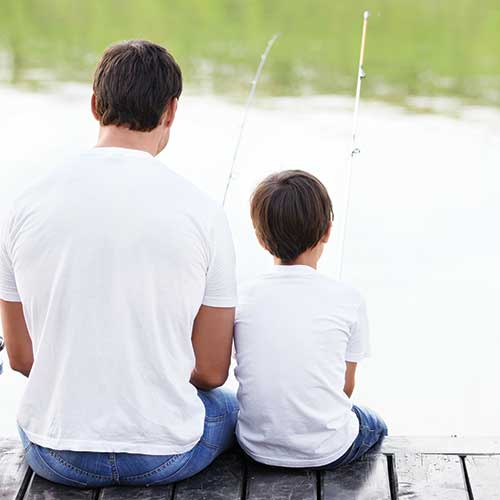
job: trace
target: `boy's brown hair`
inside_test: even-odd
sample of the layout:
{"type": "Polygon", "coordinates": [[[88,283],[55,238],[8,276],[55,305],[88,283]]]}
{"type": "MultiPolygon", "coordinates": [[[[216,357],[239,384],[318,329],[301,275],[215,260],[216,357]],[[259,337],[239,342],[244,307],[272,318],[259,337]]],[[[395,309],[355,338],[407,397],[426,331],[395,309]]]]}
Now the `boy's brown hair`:
{"type": "Polygon", "coordinates": [[[251,216],[257,236],[266,249],[274,256],[280,259],[283,264],[291,264],[303,252],[317,245],[327,232],[331,221],[333,221],[333,212],[331,200],[325,187],[316,177],[304,171],[298,170],[288,170],[270,175],[257,186],[251,198],[251,216]]]}
{"type": "Polygon", "coordinates": [[[104,53],[101,60],[96,69],[94,77],[93,88],[96,100],[96,109],[101,125],[110,125],[125,126],[131,130],[140,131],[150,131],[158,126],[161,117],[172,98],[178,98],[182,91],[182,77],[181,70],[171,54],[164,48],[151,42],[143,40],[132,40],[116,44],[108,48],[104,53]]]}

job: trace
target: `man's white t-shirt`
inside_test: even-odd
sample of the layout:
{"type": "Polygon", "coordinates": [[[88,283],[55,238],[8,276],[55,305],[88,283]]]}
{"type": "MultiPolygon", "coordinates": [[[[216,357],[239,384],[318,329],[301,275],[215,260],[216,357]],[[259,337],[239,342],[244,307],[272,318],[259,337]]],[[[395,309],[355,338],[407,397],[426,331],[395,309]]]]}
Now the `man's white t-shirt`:
{"type": "Polygon", "coordinates": [[[235,329],[235,341],[237,365],[235,373],[239,383],[238,398],[240,405],[237,434],[240,445],[254,459],[265,464],[288,467],[310,467],[326,465],[341,457],[351,446],[359,431],[359,425],[350,400],[343,391],[345,379],[346,361],[358,362],[369,354],[368,327],[365,304],[359,293],[343,284],[317,273],[313,268],[301,265],[275,266],[273,271],[241,289],[235,329]]]}
{"type": "Polygon", "coordinates": [[[179,454],[192,449],[201,437],[204,425],[204,407],[189,379],[195,362],[191,339],[193,322],[200,306],[231,307],[236,305],[235,261],[232,239],[225,215],[217,204],[146,152],[120,148],[96,148],[63,166],[25,192],[16,202],[3,233],[0,249],[0,299],[22,302],[26,321],[33,345],[34,363],[18,413],[18,423],[32,442],[54,449],[152,454],[179,454]]]}

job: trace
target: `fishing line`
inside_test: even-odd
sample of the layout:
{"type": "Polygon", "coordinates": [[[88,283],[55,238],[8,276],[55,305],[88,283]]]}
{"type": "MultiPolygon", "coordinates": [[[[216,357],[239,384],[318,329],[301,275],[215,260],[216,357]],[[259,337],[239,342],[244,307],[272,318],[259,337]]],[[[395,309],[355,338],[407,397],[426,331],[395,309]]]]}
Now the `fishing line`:
{"type": "Polygon", "coordinates": [[[354,110],[351,146],[348,163],[346,183],[345,191],[346,195],[345,207],[341,231],[339,249],[338,280],[342,279],[345,239],[350,206],[352,167],[354,156],[358,154],[360,150],[356,145],[356,140],[359,108],[361,92],[361,86],[362,80],[367,76],[363,68],[367,27],[369,12],[365,11],[363,15],[363,22],[360,53],[358,71],[354,110]]]}
{"type": "Polygon", "coordinates": [[[281,34],[276,32],[268,42],[264,51],[261,56],[260,61],[255,76],[251,83],[251,87],[245,105],[243,117],[241,124],[237,141],[233,155],[232,161],[224,193],[222,204],[224,207],[226,200],[230,185],[234,175],[234,169],[236,162],[249,110],[254,97],[257,84],[260,78],[261,74],[269,53],[273,45],[280,35],[281,34]]]}

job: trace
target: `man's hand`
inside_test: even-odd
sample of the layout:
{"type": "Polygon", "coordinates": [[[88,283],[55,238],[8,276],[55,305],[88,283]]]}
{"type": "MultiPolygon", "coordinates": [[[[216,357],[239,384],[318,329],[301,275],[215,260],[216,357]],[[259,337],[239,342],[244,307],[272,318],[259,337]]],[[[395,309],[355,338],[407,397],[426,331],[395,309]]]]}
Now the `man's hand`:
{"type": "Polygon", "coordinates": [[[209,390],[223,385],[227,378],[231,360],[231,355],[235,312],[235,308],[227,308],[211,307],[202,305],[194,322],[192,340],[196,363],[191,378],[191,383],[198,388],[204,390],[209,390]]]}
{"type": "Polygon", "coordinates": [[[10,365],[12,369],[21,373],[27,377],[29,376],[33,363],[33,353],[32,344],[25,321],[22,304],[19,302],[11,302],[0,300],[0,311],[2,322],[2,326],[10,365]]]}
{"type": "Polygon", "coordinates": [[[355,384],[355,374],[357,366],[357,363],[353,362],[346,362],[345,382],[344,389],[345,394],[350,398],[354,390],[355,384]]]}

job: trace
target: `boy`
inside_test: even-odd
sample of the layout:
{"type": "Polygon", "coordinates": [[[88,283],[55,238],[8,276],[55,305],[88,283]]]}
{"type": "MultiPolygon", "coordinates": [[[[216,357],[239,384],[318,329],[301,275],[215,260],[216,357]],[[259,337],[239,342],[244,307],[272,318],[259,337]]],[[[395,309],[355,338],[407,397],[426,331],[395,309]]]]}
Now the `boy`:
{"type": "Polygon", "coordinates": [[[251,199],[251,215],[258,242],[274,256],[275,269],[242,290],[235,326],[235,339],[237,366],[235,373],[239,383],[238,396],[240,411],[237,427],[237,437],[244,451],[256,461],[270,465],[288,467],[333,467],[356,460],[388,433],[385,423],[372,411],[351,405],[350,397],[353,391],[356,366],[369,352],[368,328],[365,305],[359,293],[343,284],[316,273],[316,266],[330,235],[333,217],[331,200],[323,184],[310,174],[296,169],[271,175],[258,185],[251,199]]]}

